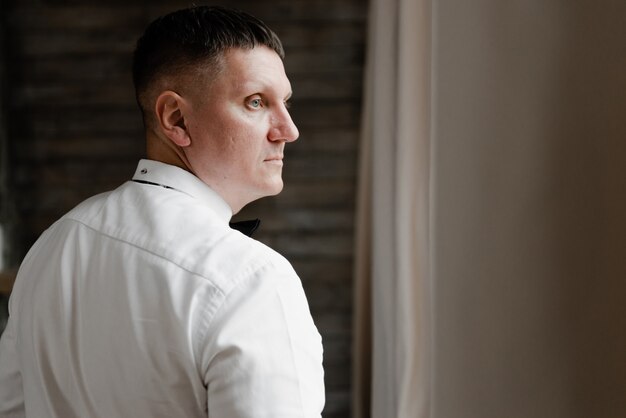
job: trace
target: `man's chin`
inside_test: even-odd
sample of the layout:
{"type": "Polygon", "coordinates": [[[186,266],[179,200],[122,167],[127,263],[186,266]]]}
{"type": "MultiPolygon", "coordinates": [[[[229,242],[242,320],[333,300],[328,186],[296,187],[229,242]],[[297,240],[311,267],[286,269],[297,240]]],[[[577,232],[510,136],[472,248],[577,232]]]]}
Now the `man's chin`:
{"type": "Polygon", "coordinates": [[[281,178],[279,181],[272,182],[267,184],[262,188],[258,192],[256,198],[253,200],[257,200],[266,197],[274,196],[279,194],[283,189],[283,183],[281,178]]]}
{"type": "Polygon", "coordinates": [[[271,187],[269,189],[267,196],[274,196],[279,194],[283,189],[284,185],[282,179],[279,181],[271,187]]]}

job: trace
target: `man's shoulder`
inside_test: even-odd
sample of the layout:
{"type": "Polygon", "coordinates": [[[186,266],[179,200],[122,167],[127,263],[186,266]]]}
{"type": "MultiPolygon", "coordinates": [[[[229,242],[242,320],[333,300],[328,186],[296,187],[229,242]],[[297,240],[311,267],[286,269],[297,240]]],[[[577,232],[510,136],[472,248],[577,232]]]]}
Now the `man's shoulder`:
{"type": "Polygon", "coordinates": [[[296,276],[295,272],[286,258],[272,248],[237,231],[228,228],[220,240],[212,245],[199,244],[197,248],[198,254],[194,257],[198,264],[196,270],[204,277],[212,278],[226,293],[231,288],[248,279],[259,275],[271,277],[288,275],[296,276]]]}
{"type": "Polygon", "coordinates": [[[75,206],[66,213],[61,219],[67,219],[82,218],[86,216],[90,213],[97,211],[106,201],[108,197],[114,190],[109,190],[111,191],[102,192],[87,198],[75,206]]]}
{"type": "Polygon", "coordinates": [[[155,256],[172,266],[215,286],[225,293],[246,278],[265,272],[270,275],[274,272],[291,275],[295,273],[287,260],[272,248],[229,227],[227,221],[221,219],[199,199],[195,199],[183,193],[154,186],[142,186],[129,182],[112,191],[93,196],[80,204],[66,215],[64,219],[86,225],[96,233],[132,247],[128,252],[141,252],[155,256]]]}

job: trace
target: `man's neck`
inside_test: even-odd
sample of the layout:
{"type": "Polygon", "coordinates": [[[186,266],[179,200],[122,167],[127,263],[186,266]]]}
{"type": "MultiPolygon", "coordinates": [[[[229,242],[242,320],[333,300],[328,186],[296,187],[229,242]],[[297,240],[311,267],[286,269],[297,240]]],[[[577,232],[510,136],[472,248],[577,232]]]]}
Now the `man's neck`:
{"type": "Polygon", "coordinates": [[[180,149],[170,141],[160,137],[152,131],[146,131],[146,154],[148,159],[162,162],[171,165],[179,167],[187,171],[192,172],[190,165],[181,149],[180,149]]]}

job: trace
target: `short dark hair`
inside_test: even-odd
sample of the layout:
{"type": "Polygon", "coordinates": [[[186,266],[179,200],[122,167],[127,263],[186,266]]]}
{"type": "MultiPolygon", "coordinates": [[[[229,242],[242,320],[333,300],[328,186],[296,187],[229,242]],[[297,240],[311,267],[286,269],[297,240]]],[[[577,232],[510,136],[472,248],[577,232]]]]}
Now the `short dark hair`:
{"type": "Polygon", "coordinates": [[[251,49],[262,44],[274,50],[283,60],[284,52],[280,39],[267,25],[257,18],[244,12],[217,6],[196,6],[191,8],[180,10],[158,18],[149,25],[137,43],[133,59],[133,78],[137,100],[144,112],[141,96],[149,89],[151,82],[162,76],[174,76],[192,67],[196,67],[208,63],[216,63],[226,50],[233,48],[251,49]]]}

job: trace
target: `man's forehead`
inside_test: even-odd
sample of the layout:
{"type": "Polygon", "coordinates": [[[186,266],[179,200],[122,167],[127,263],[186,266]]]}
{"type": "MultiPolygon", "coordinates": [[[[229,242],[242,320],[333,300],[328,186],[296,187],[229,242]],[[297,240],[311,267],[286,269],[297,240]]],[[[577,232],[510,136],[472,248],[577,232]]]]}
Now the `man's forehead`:
{"type": "Polygon", "coordinates": [[[285,72],[282,60],[275,51],[263,46],[250,49],[245,49],[235,48],[227,51],[224,55],[222,59],[220,75],[218,78],[229,83],[231,87],[244,90],[257,89],[261,90],[276,89],[281,90],[284,94],[291,93],[291,86],[285,72]]]}
{"type": "Polygon", "coordinates": [[[265,78],[262,76],[257,77],[259,78],[249,79],[241,83],[233,83],[234,90],[239,90],[244,93],[254,93],[271,92],[289,98],[292,94],[291,86],[287,78],[279,82],[274,78],[265,78]]]}

